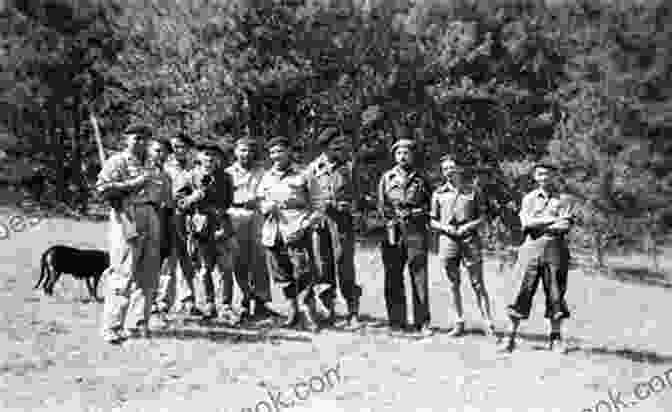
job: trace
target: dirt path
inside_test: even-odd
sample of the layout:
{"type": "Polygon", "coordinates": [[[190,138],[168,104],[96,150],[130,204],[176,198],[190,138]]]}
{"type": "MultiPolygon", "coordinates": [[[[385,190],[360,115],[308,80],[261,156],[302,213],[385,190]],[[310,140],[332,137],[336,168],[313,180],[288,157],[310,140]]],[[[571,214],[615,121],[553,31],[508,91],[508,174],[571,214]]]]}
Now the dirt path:
{"type": "MultiPolygon", "coordinates": [[[[390,336],[374,324],[383,318],[382,269],[377,252],[359,250],[357,266],[364,289],[362,312],[372,318],[363,332],[326,331],[317,336],[275,328],[229,329],[221,326],[207,327],[192,323],[172,326],[151,341],[130,341],[118,348],[100,343],[96,328],[101,305],[80,303],[79,297],[86,296],[85,286],[66,278],[56,289],[56,297],[47,298],[33,291],[40,253],[53,243],[85,244],[103,247],[104,225],[52,219],[26,232],[15,234],[0,247],[0,410],[99,411],[235,411],[248,410],[267,411],[572,411],[593,410],[598,400],[609,400],[609,391],[621,391],[630,403],[634,386],[672,369],[672,341],[668,330],[671,289],[609,279],[577,271],[571,272],[568,301],[574,316],[566,326],[576,350],[564,357],[540,350],[547,329],[541,317],[543,298],[538,295],[533,319],[523,327],[528,338],[513,355],[497,355],[494,344],[476,333],[457,340],[444,336],[451,323],[447,282],[431,259],[430,266],[432,320],[439,333],[428,339],[390,336]],[[340,380],[321,389],[314,379],[314,391],[302,394],[304,401],[297,399],[294,385],[323,375],[328,369],[338,368],[340,380]],[[284,392],[281,401],[294,407],[270,406],[278,391],[284,392]]],[[[519,280],[496,275],[489,263],[487,282],[493,297],[498,327],[506,326],[503,310],[519,280]]],[[[627,409],[644,412],[672,410],[672,387],[667,386],[627,409]]],[[[464,282],[468,327],[480,328],[473,296],[464,282]]],[[[278,290],[273,290],[276,310],[286,310],[278,290]]],[[[617,410],[602,403],[598,411],[617,410]]]]}

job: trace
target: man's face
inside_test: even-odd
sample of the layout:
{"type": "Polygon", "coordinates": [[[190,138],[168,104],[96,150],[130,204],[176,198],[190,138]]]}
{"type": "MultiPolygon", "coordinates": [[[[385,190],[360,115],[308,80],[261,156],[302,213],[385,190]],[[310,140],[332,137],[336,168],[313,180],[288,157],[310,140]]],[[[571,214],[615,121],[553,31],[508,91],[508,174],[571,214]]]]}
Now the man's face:
{"type": "Polygon", "coordinates": [[[283,166],[287,165],[289,162],[289,151],[286,147],[279,145],[269,148],[269,157],[274,165],[283,166]]]}
{"type": "Polygon", "coordinates": [[[248,145],[243,144],[236,146],[234,153],[237,161],[244,165],[250,164],[253,159],[254,154],[252,150],[248,145]]]}
{"type": "Polygon", "coordinates": [[[454,162],[450,161],[446,161],[441,164],[441,170],[444,177],[444,178],[448,179],[452,181],[457,173],[457,168],[454,162]]]}
{"type": "Polygon", "coordinates": [[[140,135],[134,134],[126,134],[125,139],[126,147],[132,152],[137,155],[142,155],[146,149],[146,141],[144,137],[140,135]]]}
{"type": "Polygon", "coordinates": [[[407,147],[400,147],[395,150],[394,156],[395,160],[398,165],[403,167],[410,166],[413,160],[413,154],[411,150],[407,147]]]}
{"type": "Polygon", "coordinates": [[[337,145],[331,146],[326,149],[325,154],[331,161],[336,161],[336,162],[345,160],[347,157],[349,152],[346,144],[339,144],[337,145]]]}
{"type": "Polygon", "coordinates": [[[537,184],[542,187],[548,187],[552,184],[553,180],[553,172],[551,169],[543,167],[537,167],[534,171],[534,179],[537,184]]]}
{"type": "Polygon", "coordinates": [[[148,156],[150,160],[154,162],[159,164],[164,162],[168,154],[167,150],[163,144],[157,141],[152,141],[148,147],[148,156]]]}
{"type": "Polygon", "coordinates": [[[180,161],[185,160],[188,152],[188,148],[184,141],[180,139],[175,138],[170,141],[173,151],[175,158],[180,161]]]}
{"type": "Polygon", "coordinates": [[[198,159],[201,166],[206,172],[211,172],[216,169],[217,163],[215,154],[209,151],[204,151],[199,153],[198,159]]]}

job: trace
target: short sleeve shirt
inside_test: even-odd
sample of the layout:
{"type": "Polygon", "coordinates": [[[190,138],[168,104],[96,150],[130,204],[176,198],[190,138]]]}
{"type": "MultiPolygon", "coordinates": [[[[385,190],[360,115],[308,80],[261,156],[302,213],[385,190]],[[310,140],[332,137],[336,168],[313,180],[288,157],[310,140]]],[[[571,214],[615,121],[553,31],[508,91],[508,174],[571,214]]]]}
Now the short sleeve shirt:
{"type": "Polygon", "coordinates": [[[431,199],[431,191],[427,180],[416,171],[408,172],[399,167],[395,167],[382,175],[379,185],[379,189],[378,210],[388,219],[396,217],[399,211],[421,210],[428,213],[431,199]]]}
{"type": "MultiPolygon", "coordinates": [[[[134,178],[138,176],[146,170],[142,162],[136,157],[126,152],[121,152],[113,155],[105,161],[97,179],[97,186],[107,183],[114,182],[123,182],[134,178]]],[[[153,200],[152,196],[146,185],[137,191],[128,195],[127,200],[133,203],[137,203],[148,202],[153,200]]]]}
{"type": "Polygon", "coordinates": [[[475,190],[463,191],[459,191],[451,185],[447,183],[435,191],[432,197],[432,201],[430,215],[431,218],[438,221],[443,224],[461,224],[480,218],[484,210],[484,203],[479,193],[475,190]]]}
{"type": "Polygon", "coordinates": [[[233,204],[242,204],[255,199],[257,194],[257,189],[264,173],[263,169],[256,167],[246,169],[237,162],[226,168],[226,172],[231,176],[233,187],[233,204]]]}

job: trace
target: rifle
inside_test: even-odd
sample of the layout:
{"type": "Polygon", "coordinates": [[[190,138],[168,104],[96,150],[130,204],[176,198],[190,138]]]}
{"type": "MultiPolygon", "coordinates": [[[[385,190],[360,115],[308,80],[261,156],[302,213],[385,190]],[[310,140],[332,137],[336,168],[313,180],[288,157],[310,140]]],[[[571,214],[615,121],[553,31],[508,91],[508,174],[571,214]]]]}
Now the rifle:
{"type": "MultiPolygon", "coordinates": [[[[126,239],[132,239],[138,235],[135,223],[123,209],[123,201],[120,199],[110,199],[109,201],[110,205],[115,212],[122,227],[122,232],[126,239]]],[[[92,111],[89,115],[93,128],[95,141],[96,141],[101,167],[104,165],[106,158],[103,146],[102,139],[97,119],[92,111]]]]}

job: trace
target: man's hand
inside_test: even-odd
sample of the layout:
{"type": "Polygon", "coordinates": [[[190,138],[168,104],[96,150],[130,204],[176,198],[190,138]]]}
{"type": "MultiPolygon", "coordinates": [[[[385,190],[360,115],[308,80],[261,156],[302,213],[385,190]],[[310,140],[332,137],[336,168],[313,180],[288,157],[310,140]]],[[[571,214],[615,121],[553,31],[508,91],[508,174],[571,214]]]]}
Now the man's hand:
{"type": "Polygon", "coordinates": [[[456,226],[448,224],[444,225],[443,226],[443,230],[447,235],[452,236],[460,236],[456,227],[456,226]]]}
{"type": "Polygon", "coordinates": [[[277,210],[277,206],[276,202],[269,200],[264,200],[260,202],[259,207],[262,214],[265,215],[275,212],[277,210]]]}
{"type": "Polygon", "coordinates": [[[144,185],[151,180],[151,177],[148,173],[144,172],[138,176],[129,180],[127,183],[128,186],[130,186],[135,189],[139,188],[144,185]]]}
{"type": "Polygon", "coordinates": [[[569,218],[567,217],[563,217],[558,219],[546,229],[553,231],[564,232],[569,231],[571,226],[571,222],[569,218]]]}
{"type": "Polygon", "coordinates": [[[336,210],[341,213],[350,212],[352,211],[352,207],[350,202],[343,201],[339,201],[335,206],[336,210]]]}

